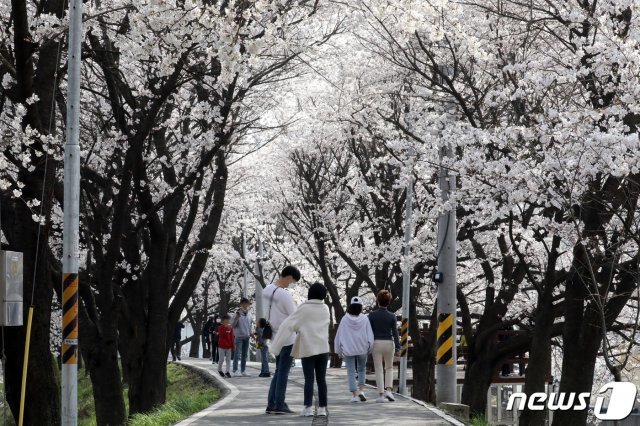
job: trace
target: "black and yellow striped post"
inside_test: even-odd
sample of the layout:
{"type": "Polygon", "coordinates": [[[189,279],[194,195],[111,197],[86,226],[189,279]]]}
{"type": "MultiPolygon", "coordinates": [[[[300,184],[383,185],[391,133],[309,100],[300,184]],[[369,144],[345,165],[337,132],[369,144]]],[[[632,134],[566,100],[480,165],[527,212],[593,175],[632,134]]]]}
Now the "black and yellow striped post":
{"type": "Polygon", "coordinates": [[[408,319],[406,318],[402,318],[400,338],[400,343],[401,347],[400,356],[403,357],[407,357],[408,355],[408,319]]]}
{"type": "Polygon", "coordinates": [[[63,312],[62,355],[62,364],[69,365],[77,364],[78,336],[78,275],[74,273],[65,273],[63,283],[63,312]]]}
{"type": "Polygon", "coordinates": [[[439,313],[438,316],[437,341],[436,364],[451,366],[454,364],[453,329],[453,315],[449,313],[439,313]]]}

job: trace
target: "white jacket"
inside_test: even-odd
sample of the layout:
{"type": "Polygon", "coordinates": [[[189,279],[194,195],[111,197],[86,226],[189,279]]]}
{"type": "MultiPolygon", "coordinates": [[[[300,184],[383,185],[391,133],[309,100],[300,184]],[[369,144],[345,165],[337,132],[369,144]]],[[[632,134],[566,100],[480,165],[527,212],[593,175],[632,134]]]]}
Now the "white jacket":
{"type": "MultiPolygon", "coordinates": [[[[263,291],[263,305],[266,319],[268,320],[272,328],[273,334],[271,340],[274,341],[279,331],[281,325],[285,320],[288,317],[294,313],[296,309],[296,305],[290,292],[286,289],[281,288],[273,284],[269,284],[263,291]]],[[[293,344],[295,336],[292,335],[288,341],[282,345],[285,346],[293,344]]]]}
{"type": "Polygon", "coordinates": [[[347,314],[341,319],[334,341],[334,349],[337,354],[341,356],[352,356],[366,354],[370,353],[373,349],[374,336],[370,322],[367,316],[361,314],[357,316],[347,314]]]}
{"type": "Polygon", "coordinates": [[[287,345],[290,338],[294,333],[298,333],[294,343],[291,355],[295,358],[303,358],[325,353],[329,353],[329,327],[330,315],[329,310],[324,301],[313,299],[300,305],[296,311],[281,324],[270,349],[274,355],[278,355],[283,347],[287,345]]]}

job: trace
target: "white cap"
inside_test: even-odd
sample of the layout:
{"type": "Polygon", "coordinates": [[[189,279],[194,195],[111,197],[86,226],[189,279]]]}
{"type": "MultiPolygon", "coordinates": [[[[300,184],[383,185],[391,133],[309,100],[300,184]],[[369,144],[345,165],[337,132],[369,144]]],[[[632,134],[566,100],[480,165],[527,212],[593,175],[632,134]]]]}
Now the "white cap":
{"type": "Polygon", "coordinates": [[[351,300],[351,304],[356,304],[363,305],[362,300],[357,296],[353,296],[351,300]]]}

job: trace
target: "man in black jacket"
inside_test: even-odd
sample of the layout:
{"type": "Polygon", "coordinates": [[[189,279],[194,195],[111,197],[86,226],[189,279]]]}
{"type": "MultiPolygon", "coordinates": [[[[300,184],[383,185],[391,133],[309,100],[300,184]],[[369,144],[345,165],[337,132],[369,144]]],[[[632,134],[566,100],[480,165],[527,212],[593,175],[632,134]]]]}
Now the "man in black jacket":
{"type": "Polygon", "coordinates": [[[203,346],[203,358],[207,358],[212,359],[211,355],[210,340],[209,334],[211,333],[210,329],[213,325],[213,317],[208,317],[207,321],[203,325],[201,334],[201,338],[203,346]]]}

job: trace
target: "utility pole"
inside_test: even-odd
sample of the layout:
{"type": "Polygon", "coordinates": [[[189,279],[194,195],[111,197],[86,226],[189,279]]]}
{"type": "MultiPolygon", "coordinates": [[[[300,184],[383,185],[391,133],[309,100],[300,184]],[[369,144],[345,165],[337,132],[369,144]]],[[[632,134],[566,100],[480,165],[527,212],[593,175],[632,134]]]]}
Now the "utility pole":
{"type": "Polygon", "coordinates": [[[248,272],[246,264],[247,254],[246,240],[244,232],[242,234],[242,241],[243,263],[243,293],[242,293],[244,298],[247,298],[248,292],[248,272]]]}
{"type": "MultiPolygon", "coordinates": [[[[439,278],[435,280],[438,286],[437,295],[437,313],[438,327],[437,331],[436,376],[436,399],[437,405],[444,402],[457,403],[456,315],[457,306],[456,293],[456,211],[454,206],[448,211],[443,212],[438,219],[438,265],[439,278]]],[[[443,202],[449,201],[456,184],[456,178],[449,173],[449,168],[443,165],[444,159],[452,157],[452,149],[448,145],[440,148],[439,185],[443,202]]]]}
{"type": "Polygon", "coordinates": [[[413,192],[413,161],[415,154],[412,148],[409,157],[409,164],[410,162],[408,181],[406,189],[405,212],[404,254],[403,271],[402,313],[401,333],[400,334],[401,352],[399,374],[399,393],[406,396],[408,395],[406,384],[407,382],[408,341],[408,327],[410,311],[410,306],[411,272],[412,266],[409,260],[410,256],[410,243],[412,236],[412,214],[413,192]]]}
{"type": "Polygon", "coordinates": [[[66,426],[77,426],[77,369],[78,347],[78,279],[79,247],[79,215],[80,169],[79,127],[80,123],[80,82],[82,22],[82,0],[71,0],[69,4],[68,80],[66,139],[64,154],[64,190],[63,249],[63,280],[62,351],[61,425],[66,426]]]}

